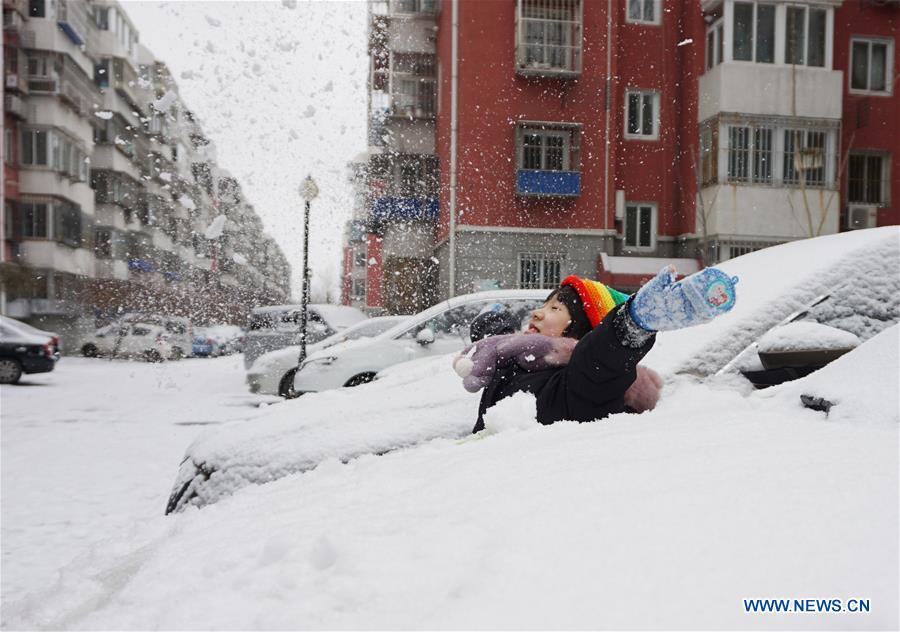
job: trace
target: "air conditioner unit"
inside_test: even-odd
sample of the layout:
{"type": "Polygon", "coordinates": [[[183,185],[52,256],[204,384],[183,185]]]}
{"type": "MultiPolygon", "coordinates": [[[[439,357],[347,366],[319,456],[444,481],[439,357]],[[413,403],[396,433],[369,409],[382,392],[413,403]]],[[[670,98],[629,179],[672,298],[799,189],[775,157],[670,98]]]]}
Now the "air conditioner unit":
{"type": "Polygon", "coordinates": [[[5,84],[8,89],[18,89],[18,75],[10,73],[6,75],[6,79],[5,84]]]}
{"type": "Polygon", "coordinates": [[[849,206],[847,213],[847,222],[846,226],[848,230],[872,228],[876,227],[877,221],[877,207],[871,206],[849,206]]]}

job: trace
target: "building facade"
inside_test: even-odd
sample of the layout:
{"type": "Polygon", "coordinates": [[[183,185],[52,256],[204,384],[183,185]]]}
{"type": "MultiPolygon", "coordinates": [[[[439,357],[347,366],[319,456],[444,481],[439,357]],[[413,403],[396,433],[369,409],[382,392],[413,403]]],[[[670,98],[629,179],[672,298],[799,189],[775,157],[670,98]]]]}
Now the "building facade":
{"type": "Polygon", "coordinates": [[[73,0],[8,0],[4,2],[4,136],[3,309],[6,314],[61,333],[66,348],[78,348],[80,336],[122,311],[150,311],[189,316],[198,323],[217,321],[241,322],[252,305],[282,302],[288,294],[290,269],[281,250],[263,231],[259,217],[242,195],[239,183],[215,164],[215,149],[182,99],[167,67],[139,42],[138,31],[118,2],[73,0]]]}
{"type": "Polygon", "coordinates": [[[366,306],[394,311],[391,293],[406,291],[390,280],[398,270],[385,259],[405,251],[431,266],[416,272],[419,284],[436,283],[430,299],[487,288],[552,287],[568,274],[591,276],[631,291],[667,261],[686,272],[776,243],[855,228],[900,222],[889,192],[899,184],[893,156],[900,149],[894,88],[898,2],[812,0],[797,3],[726,0],[622,0],[602,2],[575,0],[499,0],[492,2],[393,0],[372,4],[370,43],[372,95],[384,92],[383,111],[403,116],[378,118],[378,107],[370,108],[370,167],[359,172],[368,189],[364,219],[368,232],[366,306]],[[437,207],[426,214],[394,198],[432,200],[433,179],[405,177],[401,165],[413,155],[437,171],[437,207]],[[410,96],[434,107],[408,107],[410,96]],[[410,67],[405,55],[424,55],[410,67]],[[385,179],[384,162],[397,164],[385,179]]]}

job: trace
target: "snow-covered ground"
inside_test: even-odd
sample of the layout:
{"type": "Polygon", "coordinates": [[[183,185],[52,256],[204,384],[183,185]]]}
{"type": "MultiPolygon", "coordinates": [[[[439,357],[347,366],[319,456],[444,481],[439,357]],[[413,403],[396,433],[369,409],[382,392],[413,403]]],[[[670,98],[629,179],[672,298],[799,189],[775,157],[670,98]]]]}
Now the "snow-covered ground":
{"type": "MultiPolygon", "coordinates": [[[[392,367],[387,378],[353,389],[326,392],[259,408],[271,399],[247,394],[239,356],[156,365],[65,358],[53,374],[25,378],[32,386],[2,387],[3,629],[596,628],[763,629],[898,629],[900,422],[897,304],[896,229],[819,241],[854,247],[840,253],[843,290],[819,308],[823,321],[852,328],[860,346],[808,377],[758,392],[736,374],[698,378],[690,369],[718,367],[764,329],[834,284],[838,273],[802,263],[801,285],[761,283],[761,274],[780,271],[759,253],[732,261],[730,273],[744,274],[744,307],[710,325],[661,339],[651,355],[667,381],[658,408],[642,415],[616,415],[595,424],[538,426],[529,396],[510,397],[487,415],[495,434],[469,440],[478,397],[464,391],[446,358],[392,367]],[[282,478],[266,484],[235,485],[216,504],[162,516],[179,460],[198,432],[226,420],[235,422],[193,445],[200,458],[235,459],[222,476],[282,478]],[[748,612],[744,600],[783,599],[816,612],[748,612]],[[801,394],[832,403],[828,414],[803,408],[801,394]],[[862,600],[868,611],[851,612],[852,600],[862,600]],[[865,315],[844,309],[848,302],[865,307],[865,315]],[[366,453],[406,445],[380,457],[366,453]]],[[[795,249],[817,251],[803,243],[768,251],[785,266],[795,249]]]]}
{"type": "Polygon", "coordinates": [[[137,523],[161,516],[177,465],[187,444],[206,426],[244,417],[261,403],[277,399],[250,395],[246,388],[240,355],[211,360],[195,359],[159,364],[64,357],[52,373],[24,376],[20,385],[0,387],[2,414],[2,508],[2,609],[27,593],[46,589],[57,581],[58,570],[92,546],[131,529],[137,523]]]}

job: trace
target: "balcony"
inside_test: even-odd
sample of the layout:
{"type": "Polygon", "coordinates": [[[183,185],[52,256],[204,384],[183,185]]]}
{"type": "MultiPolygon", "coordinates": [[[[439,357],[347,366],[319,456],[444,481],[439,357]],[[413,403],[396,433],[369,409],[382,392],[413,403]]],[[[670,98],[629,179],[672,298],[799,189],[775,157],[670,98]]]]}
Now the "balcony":
{"type": "Polygon", "coordinates": [[[796,67],[743,62],[724,62],[699,77],[699,95],[698,121],[704,121],[721,112],[729,112],[769,116],[792,116],[821,119],[840,119],[842,115],[842,72],[819,68],[796,67]],[[796,104],[792,106],[792,93],[796,93],[796,104]],[[746,90],[746,86],[755,86],[755,90],[746,90]]]}
{"type": "Polygon", "coordinates": [[[27,119],[27,105],[20,97],[14,94],[4,94],[4,111],[22,120],[27,119]]]}
{"type": "Polygon", "coordinates": [[[371,219],[376,222],[383,222],[416,220],[435,221],[438,216],[439,203],[437,199],[424,199],[393,197],[381,197],[373,201],[371,212],[371,219]]]}
{"type": "Polygon", "coordinates": [[[519,75],[537,77],[553,77],[563,79],[577,78],[581,73],[582,61],[582,4],[580,0],[519,0],[516,4],[516,71],[519,75]]]}
{"type": "Polygon", "coordinates": [[[69,316],[75,316],[79,311],[77,305],[73,305],[65,301],[54,299],[35,299],[16,299],[9,302],[8,307],[9,315],[16,318],[28,318],[32,316],[46,315],[69,316]]]}
{"type": "Polygon", "coordinates": [[[576,197],[580,195],[580,172],[572,171],[552,171],[519,169],[516,173],[516,194],[522,196],[547,197],[576,197]]]}

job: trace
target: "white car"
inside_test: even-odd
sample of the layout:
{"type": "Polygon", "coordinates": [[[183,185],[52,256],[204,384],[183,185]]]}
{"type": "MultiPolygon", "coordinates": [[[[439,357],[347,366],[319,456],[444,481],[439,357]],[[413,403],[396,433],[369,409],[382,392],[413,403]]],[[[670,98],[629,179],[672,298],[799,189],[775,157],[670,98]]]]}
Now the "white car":
{"type": "MultiPolygon", "coordinates": [[[[279,305],[255,308],[251,312],[248,329],[243,345],[244,365],[248,370],[255,360],[263,354],[290,346],[300,344],[301,338],[300,326],[301,320],[301,305],[279,305]]],[[[366,320],[367,316],[359,309],[349,306],[325,304],[308,304],[306,346],[316,343],[357,323],[366,320]]]]}
{"type": "Polygon", "coordinates": [[[346,342],[311,354],[296,373],[294,380],[294,391],[298,394],[321,391],[345,386],[352,387],[372,381],[378,372],[390,366],[415,359],[438,356],[458,351],[471,342],[469,326],[478,315],[486,311],[509,311],[521,321],[544,301],[550,290],[498,290],[458,296],[438,304],[414,316],[411,321],[396,326],[373,338],[346,342]]]}
{"type": "Polygon", "coordinates": [[[173,338],[163,325],[141,322],[118,322],[97,330],[92,338],[83,347],[83,354],[88,357],[104,356],[134,358],[140,358],[153,362],[157,362],[168,359],[179,359],[185,356],[178,340],[173,338]]]}
{"type": "MultiPolygon", "coordinates": [[[[292,346],[270,352],[258,357],[246,374],[246,381],[252,393],[275,395],[291,399],[297,395],[293,388],[294,377],[297,369],[300,350],[300,346],[292,346]]],[[[376,336],[411,318],[405,315],[374,317],[363,321],[308,347],[307,354],[312,355],[318,351],[346,341],[376,336]]]]}
{"type": "MultiPolygon", "coordinates": [[[[158,328],[165,344],[160,346],[153,344],[147,344],[145,349],[159,351],[165,346],[164,359],[178,359],[191,355],[193,330],[191,322],[188,318],[154,314],[131,313],[123,316],[114,322],[97,330],[93,335],[86,338],[81,347],[82,356],[89,357],[127,355],[134,355],[131,351],[123,352],[120,337],[134,337],[130,325],[137,323],[158,328]]],[[[127,348],[139,346],[137,339],[126,341],[127,348]]]]}

